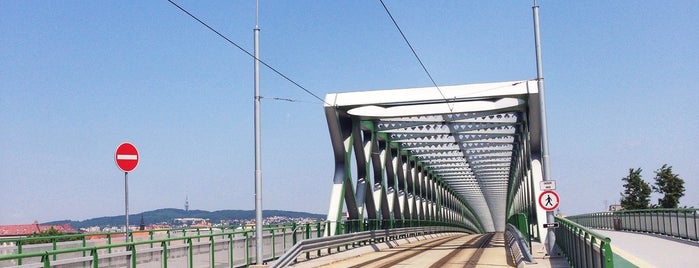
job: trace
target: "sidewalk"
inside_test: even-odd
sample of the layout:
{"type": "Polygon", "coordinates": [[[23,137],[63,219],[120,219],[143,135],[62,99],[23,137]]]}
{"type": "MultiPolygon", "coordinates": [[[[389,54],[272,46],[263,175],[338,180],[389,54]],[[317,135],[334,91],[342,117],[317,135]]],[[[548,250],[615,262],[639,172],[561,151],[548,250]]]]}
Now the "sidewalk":
{"type": "Polygon", "coordinates": [[[531,264],[527,264],[523,267],[530,268],[566,268],[571,267],[566,260],[566,258],[561,255],[557,256],[548,256],[546,253],[546,248],[544,244],[537,242],[532,242],[532,256],[536,263],[531,264]]]}
{"type": "Polygon", "coordinates": [[[680,240],[675,238],[659,236],[651,234],[624,232],[596,229],[593,231],[611,238],[612,251],[628,261],[632,264],[639,267],[697,267],[699,264],[696,257],[699,256],[699,242],[684,240],[680,240]]]}

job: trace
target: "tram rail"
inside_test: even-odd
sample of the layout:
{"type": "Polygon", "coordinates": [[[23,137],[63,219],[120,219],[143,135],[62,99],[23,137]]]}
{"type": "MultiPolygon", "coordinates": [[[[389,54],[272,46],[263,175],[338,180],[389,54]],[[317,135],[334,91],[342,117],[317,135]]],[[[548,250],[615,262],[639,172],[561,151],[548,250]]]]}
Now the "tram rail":
{"type": "Polygon", "coordinates": [[[498,237],[502,241],[503,233],[489,233],[485,234],[456,234],[414,242],[384,249],[379,251],[372,252],[325,264],[318,267],[369,267],[373,268],[402,267],[410,266],[415,267],[476,267],[487,250],[493,247],[494,238],[498,237]]]}

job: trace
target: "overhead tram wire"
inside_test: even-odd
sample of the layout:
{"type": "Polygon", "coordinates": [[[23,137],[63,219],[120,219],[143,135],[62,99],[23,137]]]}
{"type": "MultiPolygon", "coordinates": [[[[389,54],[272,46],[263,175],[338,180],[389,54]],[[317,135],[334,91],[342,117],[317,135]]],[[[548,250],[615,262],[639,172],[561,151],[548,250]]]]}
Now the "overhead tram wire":
{"type": "Polygon", "coordinates": [[[384,9],[401,35],[408,46],[409,47],[424,71],[427,75],[442,97],[445,101],[450,111],[453,111],[453,105],[449,103],[449,100],[445,96],[438,85],[436,83],[432,76],[428,70],[409,41],[392,15],[388,8],[385,4],[383,0],[379,0],[384,8],[384,9]]]}
{"type": "Polygon", "coordinates": [[[166,0],[173,5],[204,26],[243,52],[252,58],[257,60],[266,67],[296,86],[304,91],[308,94],[319,100],[329,106],[331,106],[314,93],[282,73],[261,59],[256,58],[254,54],[251,53],[212,27],[176,3],[171,0],[166,0]]]}
{"type": "Polygon", "coordinates": [[[301,103],[309,103],[306,101],[300,100],[288,98],[274,97],[270,97],[260,96],[261,99],[266,99],[278,101],[292,102],[301,103]]]}

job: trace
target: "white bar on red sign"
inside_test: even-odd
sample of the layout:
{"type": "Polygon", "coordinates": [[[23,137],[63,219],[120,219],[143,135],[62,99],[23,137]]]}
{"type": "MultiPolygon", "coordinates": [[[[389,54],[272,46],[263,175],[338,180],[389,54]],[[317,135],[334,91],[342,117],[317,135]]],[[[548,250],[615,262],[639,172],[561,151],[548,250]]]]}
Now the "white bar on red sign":
{"type": "Polygon", "coordinates": [[[117,161],[118,160],[138,160],[138,156],[136,155],[130,155],[120,154],[116,156],[117,161]]]}

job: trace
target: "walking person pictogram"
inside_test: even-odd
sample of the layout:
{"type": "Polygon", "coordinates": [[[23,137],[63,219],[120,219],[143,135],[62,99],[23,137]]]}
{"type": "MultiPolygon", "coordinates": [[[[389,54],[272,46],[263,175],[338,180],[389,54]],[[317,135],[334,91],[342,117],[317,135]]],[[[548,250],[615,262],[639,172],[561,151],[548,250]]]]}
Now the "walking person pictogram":
{"type": "Polygon", "coordinates": [[[538,203],[541,208],[547,211],[552,211],[556,209],[560,204],[560,198],[556,192],[552,190],[548,190],[543,192],[538,196],[538,203]]]}

